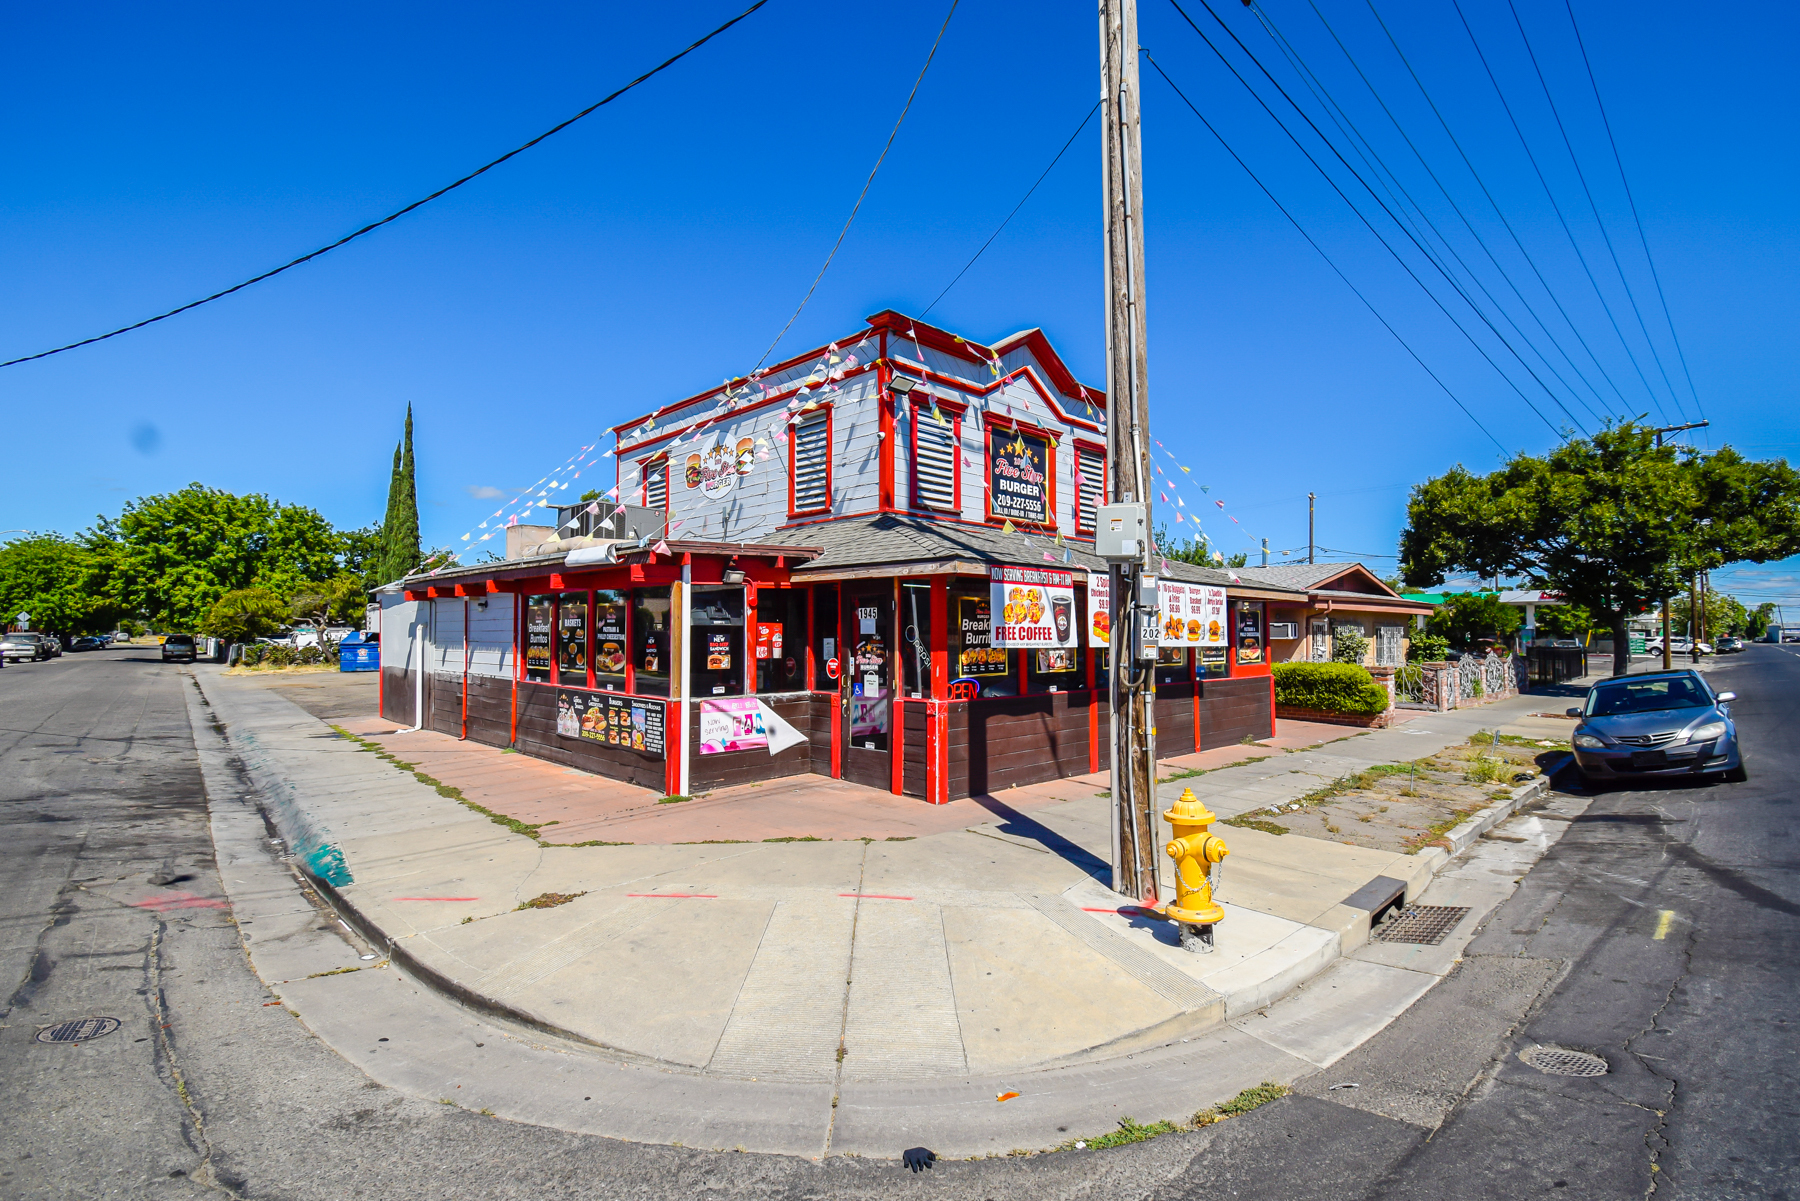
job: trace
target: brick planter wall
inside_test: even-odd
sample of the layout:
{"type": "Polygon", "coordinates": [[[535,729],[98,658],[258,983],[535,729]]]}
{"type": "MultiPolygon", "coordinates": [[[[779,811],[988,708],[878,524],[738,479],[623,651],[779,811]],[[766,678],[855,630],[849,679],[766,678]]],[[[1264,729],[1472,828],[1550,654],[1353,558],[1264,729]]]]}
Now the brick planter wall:
{"type": "Polygon", "coordinates": [[[1350,714],[1316,710],[1278,704],[1276,708],[1277,719],[1289,719],[1366,728],[1385,728],[1391,723],[1392,711],[1372,715],[1350,714]]]}

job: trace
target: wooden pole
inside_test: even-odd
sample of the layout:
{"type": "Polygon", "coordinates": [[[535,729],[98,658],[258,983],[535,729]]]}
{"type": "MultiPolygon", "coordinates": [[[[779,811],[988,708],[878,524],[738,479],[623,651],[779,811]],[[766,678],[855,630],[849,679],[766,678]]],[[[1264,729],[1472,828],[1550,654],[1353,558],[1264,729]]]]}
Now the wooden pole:
{"type": "MultiPolygon", "coordinates": [[[[1148,418],[1138,50],[1135,0],[1101,0],[1099,7],[1106,246],[1108,492],[1112,502],[1143,504],[1147,518],[1150,508],[1149,422],[1148,418]]],[[[1110,567],[1112,613],[1111,702],[1114,744],[1111,776],[1114,826],[1113,889],[1151,904],[1158,900],[1155,808],[1154,664],[1137,662],[1133,650],[1143,578],[1153,552],[1146,550],[1142,563],[1110,567]]]]}

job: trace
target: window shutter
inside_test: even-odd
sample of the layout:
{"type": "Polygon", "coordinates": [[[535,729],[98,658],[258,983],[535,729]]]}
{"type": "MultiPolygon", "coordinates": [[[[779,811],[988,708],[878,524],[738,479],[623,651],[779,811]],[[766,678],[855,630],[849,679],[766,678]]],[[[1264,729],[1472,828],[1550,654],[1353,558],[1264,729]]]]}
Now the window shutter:
{"type": "Polygon", "coordinates": [[[916,424],[915,485],[918,504],[945,512],[960,509],[956,492],[956,466],[957,446],[952,425],[940,423],[927,412],[915,409],[913,417],[916,424]]]}
{"type": "Polygon", "coordinates": [[[1077,530],[1092,531],[1097,528],[1097,510],[1101,502],[1105,468],[1102,455],[1077,448],[1076,465],[1080,477],[1077,489],[1077,530]]]}
{"type": "Polygon", "coordinates": [[[806,512],[828,508],[830,500],[828,492],[829,426],[827,413],[819,412],[794,425],[793,479],[794,511],[806,512]]]}
{"type": "Polygon", "coordinates": [[[645,466],[645,506],[651,509],[666,510],[668,506],[668,459],[663,459],[645,466]]]}

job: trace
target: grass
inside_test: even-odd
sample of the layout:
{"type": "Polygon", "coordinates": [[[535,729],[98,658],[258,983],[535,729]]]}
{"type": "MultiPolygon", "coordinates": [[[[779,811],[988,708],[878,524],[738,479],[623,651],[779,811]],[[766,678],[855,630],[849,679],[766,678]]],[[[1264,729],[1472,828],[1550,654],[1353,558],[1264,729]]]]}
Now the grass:
{"type": "Polygon", "coordinates": [[[522,902],[515,907],[515,911],[534,909],[548,909],[569,903],[587,894],[585,890],[569,894],[545,892],[530,900],[522,902]]]}
{"type": "Polygon", "coordinates": [[[1498,783],[1510,779],[1518,767],[1507,760],[1477,753],[1469,757],[1465,762],[1464,777],[1466,781],[1476,784],[1498,783]]]}
{"type": "Polygon", "coordinates": [[[1117,1129],[1092,1138],[1065,1141],[1056,1150],[1102,1149],[1135,1143],[1187,1129],[1205,1128],[1227,1119],[1250,1113],[1261,1106],[1291,1093],[1290,1086],[1266,1080],[1260,1085],[1245,1089],[1232,1098],[1213,1107],[1196,1113],[1187,1126],[1167,1120],[1143,1124],[1128,1116],[1121,1118],[1117,1129]]]}
{"type": "Polygon", "coordinates": [[[340,670],[339,664],[334,662],[327,664],[314,664],[281,666],[263,665],[245,666],[241,665],[230,667],[221,674],[227,676],[236,676],[252,674],[307,674],[323,672],[335,672],[340,670]]]}
{"type": "Polygon", "coordinates": [[[309,974],[308,979],[327,977],[356,972],[362,969],[357,966],[348,966],[336,969],[309,974]]]}
{"type": "Polygon", "coordinates": [[[1288,1085],[1266,1081],[1257,1086],[1244,1089],[1233,1098],[1214,1107],[1196,1114],[1192,1123],[1197,1127],[1204,1127],[1228,1118],[1244,1115],[1270,1102],[1290,1094],[1292,1090],[1288,1085]]]}
{"type": "MultiPolygon", "coordinates": [[[[1168,783],[1216,772],[1249,765],[1261,762],[1266,756],[1256,756],[1211,768],[1187,768],[1159,778],[1158,783],[1168,783]]],[[[1110,797],[1110,792],[1095,795],[1110,797]]]]}
{"type": "Polygon", "coordinates": [[[1077,1149],[1077,1142],[1085,1149],[1103,1149],[1140,1142],[1162,1135],[1179,1131],[1182,1127],[1170,1121],[1163,1120],[1147,1124],[1139,1124],[1132,1118],[1128,1116],[1120,1118],[1118,1129],[1099,1136],[1078,1140],[1068,1140],[1056,1149],[1063,1150],[1077,1149]]]}
{"type": "Polygon", "coordinates": [[[1289,832],[1289,828],[1268,820],[1244,815],[1240,815],[1232,818],[1224,819],[1220,824],[1243,828],[1259,830],[1269,834],[1282,835],[1289,832]]]}
{"type": "Polygon", "coordinates": [[[672,794],[660,797],[656,803],[660,805],[667,804],[683,803],[693,800],[693,796],[689,795],[672,794]]]}
{"type": "Polygon", "coordinates": [[[821,842],[827,840],[814,836],[785,836],[760,840],[765,843],[821,842]]]}
{"type": "Polygon", "coordinates": [[[702,840],[679,842],[673,845],[721,845],[746,844],[750,840],[726,839],[718,839],[714,840],[702,840]]]}

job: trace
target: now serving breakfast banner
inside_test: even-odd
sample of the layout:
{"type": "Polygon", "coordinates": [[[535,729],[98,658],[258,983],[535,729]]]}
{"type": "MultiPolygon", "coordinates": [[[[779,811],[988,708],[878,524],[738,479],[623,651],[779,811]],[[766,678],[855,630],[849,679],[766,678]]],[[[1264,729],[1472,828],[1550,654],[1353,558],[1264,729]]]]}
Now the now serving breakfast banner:
{"type": "Polygon", "coordinates": [[[1073,577],[1071,572],[1030,568],[994,567],[990,569],[991,593],[991,644],[996,647],[1072,647],[1078,644],[1073,577]]]}

